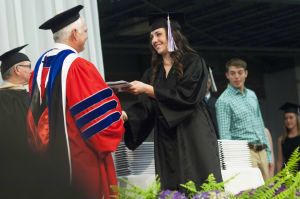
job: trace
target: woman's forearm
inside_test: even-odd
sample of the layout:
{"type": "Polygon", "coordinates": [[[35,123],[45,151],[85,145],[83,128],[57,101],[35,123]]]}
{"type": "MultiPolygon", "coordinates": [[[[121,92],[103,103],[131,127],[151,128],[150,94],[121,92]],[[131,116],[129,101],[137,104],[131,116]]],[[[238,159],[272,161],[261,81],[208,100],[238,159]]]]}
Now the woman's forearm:
{"type": "Polygon", "coordinates": [[[144,91],[149,97],[155,98],[154,90],[153,86],[149,85],[150,84],[145,84],[144,91]]]}

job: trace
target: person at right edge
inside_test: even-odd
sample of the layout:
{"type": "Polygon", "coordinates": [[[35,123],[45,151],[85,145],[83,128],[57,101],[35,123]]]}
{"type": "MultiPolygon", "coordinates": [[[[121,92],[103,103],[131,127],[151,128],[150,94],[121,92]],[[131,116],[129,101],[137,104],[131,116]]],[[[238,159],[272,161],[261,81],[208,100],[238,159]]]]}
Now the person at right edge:
{"type": "MultiPolygon", "coordinates": [[[[296,148],[300,146],[300,120],[299,116],[300,110],[300,106],[297,104],[289,102],[288,102],[284,104],[279,108],[281,109],[284,113],[283,117],[284,121],[285,132],[278,138],[278,145],[277,149],[278,149],[277,169],[278,173],[287,163],[292,154],[296,148]]],[[[297,172],[298,171],[300,171],[300,162],[298,162],[297,172]]]]}
{"type": "Polygon", "coordinates": [[[177,13],[150,14],[149,19],[151,28],[150,39],[152,58],[152,67],[147,70],[144,74],[141,81],[133,81],[127,91],[131,93],[139,96],[139,101],[127,109],[122,116],[125,122],[125,143],[128,148],[134,150],[143,142],[154,128],[154,146],[155,168],[161,183],[161,189],[184,190],[180,185],[192,180],[198,187],[206,180],[209,174],[213,174],[218,182],[222,181],[218,152],[217,140],[213,125],[203,100],[205,95],[208,76],[208,70],[204,61],[189,45],[187,40],[181,32],[181,27],[178,22],[183,20],[183,14],[177,13]]]}

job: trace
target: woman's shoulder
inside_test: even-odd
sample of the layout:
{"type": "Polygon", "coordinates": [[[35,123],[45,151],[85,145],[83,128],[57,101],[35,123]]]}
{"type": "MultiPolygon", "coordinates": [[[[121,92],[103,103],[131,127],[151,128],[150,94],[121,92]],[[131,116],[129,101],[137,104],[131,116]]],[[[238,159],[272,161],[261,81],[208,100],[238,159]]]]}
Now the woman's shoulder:
{"type": "Polygon", "coordinates": [[[152,72],[152,67],[147,68],[144,72],[144,74],[148,74],[152,72]]]}
{"type": "Polygon", "coordinates": [[[152,68],[150,67],[146,69],[141,79],[140,80],[145,83],[150,83],[150,81],[152,73],[152,68]]]}
{"type": "Polygon", "coordinates": [[[294,142],[298,140],[300,137],[300,136],[292,137],[285,136],[281,135],[278,139],[278,142],[284,145],[289,145],[294,142]]]}
{"type": "Polygon", "coordinates": [[[183,61],[192,60],[198,59],[202,59],[197,53],[189,52],[184,54],[183,55],[183,59],[182,57],[183,61]]]}
{"type": "Polygon", "coordinates": [[[182,58],[182,63],[186,68],[189,65],[193,65],[197,66],[201,65],[205,65],[205,62],[203,58],[196,53],[188,52],[190,53],[185,53],[182,58]]]}
{"type": "Polygon", "coordinates": [[[289,140],[294,141],[298,141],[296,142],[300,141],[300,135],[297,135],[293,137],[287,137],[289,140]]]}

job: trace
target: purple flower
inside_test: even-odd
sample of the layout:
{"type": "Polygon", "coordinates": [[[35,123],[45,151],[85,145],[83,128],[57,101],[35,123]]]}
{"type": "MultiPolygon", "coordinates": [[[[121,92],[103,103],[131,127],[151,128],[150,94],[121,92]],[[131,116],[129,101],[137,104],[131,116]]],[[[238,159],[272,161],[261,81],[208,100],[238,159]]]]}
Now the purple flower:
{"type": "Polygon", "coordinates": [[[286,186],[283,184],[275,191],[275,195],[277,195],[286,190],[286,186]]]}
{"type": "Polygon", "coordinates": [[[168,199],[166,198],[172,194],[172,191],[167,189],[168,190],[165,190],[161,192],[160,191],[159,198],[162,199],[168,199]]]}
{"type": "Polygon", "coordinates": [[[210,197],[210,193],[208,192],[204,192],[202,193],[200,198],[204,199],[208,199],[210,197]]]}
{"type": "Polygon", "coordinates": [[[201,195],[203,194],[197,194],[195,195],[194,195],[192,199],[202,199],[201,195]]]}
{"type": "Polygon", "coordinates": [[[159,195],[159,199],[170,199],[168,198],[175,199],[189,199],[185,196],[186,195],[177,191],[165,190],[166,191],[162,191],[159,195]]]}
{"type": "Polygon", "coordinates": [[[254,194],[255,190],[256,189],[253,189],[245,191],[241,191],[239,193],[235,195],[236,197],[240,196],[244,194],[244,192],[245,192],[249,193],[247,194],[251,196],[254,194]]]}
{"type": "MultiPolygon", "coordinates": [[[[201,199],[220,198],[229,198],[229,195],[224,192],[222,192],[218,190],[213,190],[215,191],[204,192],[198,193],[193,196],[192,199],[201,199]]],[[[177,191],[165,190],[159,193],[159,199],[188,199],[188,197],[183,193],[177,191]]],[[[252,190],[242,191],[235,195],[237,198],[245,193],[251,196],[255,193],[256,189],[250,189],[252,190]]],[[[276,191],[274,195],[275,196],[288,189],[286,187],[285,185],[281,185],[276,191]]],[[[300,196],[300,191],[299,188],[296,192],[296,196],[300,196]]],[[[272,188],[272,186],[269,187],[272,188]]]]}
{"type": "Polygon", "coordinates": [[[218,198],[227,198],[227,197],[225,193],[218,190],[214,190],[216,191],[212,191],[199,193],[195,195],[194,195],[192,199],[203,199],[218,198]]]}
{"type": "Polygon", "coordinates": [[[186,194],[181,193],[177,191],[176,190],[173,194],[173,195],[172,199],[189,199],[184,195],[186,194]]]}

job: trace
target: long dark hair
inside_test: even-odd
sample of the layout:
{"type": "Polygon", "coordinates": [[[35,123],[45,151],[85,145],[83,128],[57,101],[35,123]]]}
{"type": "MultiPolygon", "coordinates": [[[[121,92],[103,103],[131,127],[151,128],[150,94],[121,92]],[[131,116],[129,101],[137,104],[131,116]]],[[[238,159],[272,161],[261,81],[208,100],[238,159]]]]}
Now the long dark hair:
{"type": "MultiPolygon", "coordinates": [[[[173,37],[176,45],[178,49],[173,52],[170,52],[170,56],[173,61],[174,61],[173,66],[178,79],[181,79],[183,76],[183,65],[181,62],[182,58],[185,53],[196,53],[196,51],[190,46],[188,41],[186,37],[181,33],[179,29],[173,29],[172,32],[173,37]]],[[[151,43],[151,38],[150,41],[150,46],[152,54],[151,62],[152,72],[150,82],[152,86],[156,77],[159,66],[162,64],[163,60],[161,55],[156,52],[151,43]]],[[[167,34],[167,32],[166,28],[164,28],[166,32],[167,34]]]]}

